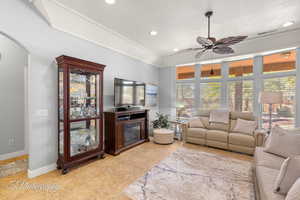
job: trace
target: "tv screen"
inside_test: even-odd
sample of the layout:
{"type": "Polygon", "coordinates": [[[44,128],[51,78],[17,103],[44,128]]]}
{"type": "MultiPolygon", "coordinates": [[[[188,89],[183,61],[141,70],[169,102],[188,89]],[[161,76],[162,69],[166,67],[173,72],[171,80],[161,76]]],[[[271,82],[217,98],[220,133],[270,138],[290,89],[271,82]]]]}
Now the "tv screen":
{"type": "Polygon", "coordinates": [[[132,105],[137,106],[145,106],[145,83],[134,81],[127,80],[116,78],[115,77],[114,84],[114,103],[115,107],[124,106],[128,106],[132,105]]]}

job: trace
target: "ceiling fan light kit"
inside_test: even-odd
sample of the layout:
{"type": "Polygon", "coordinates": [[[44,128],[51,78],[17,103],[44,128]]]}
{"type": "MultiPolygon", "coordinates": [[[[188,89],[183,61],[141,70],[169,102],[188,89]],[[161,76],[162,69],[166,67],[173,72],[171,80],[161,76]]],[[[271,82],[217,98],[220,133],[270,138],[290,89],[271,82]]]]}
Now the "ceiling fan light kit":
{"type": "Polygon", "coordinates": [[[246,39],[248,37],[246,36],[232,36],[217,40],[216,38],[212,37],[211,36],[211,28],[210,19],[213,15],[213,11],[209,11],[205,13],[205,17],[207,17],[208,21],[208,34],[207,38],[199,36],[197,38],[197,42],[202,47],[196,48],[190,48],[180,51],[181,52],[193,51],[197,51],[196,55],[195,56],[196,58],[200,58],[206,51],[213,50],[211,51],[217,54],[230,54],[234,53],[234,50],[229,46],[231,46],[240,42],[246,39]]]}

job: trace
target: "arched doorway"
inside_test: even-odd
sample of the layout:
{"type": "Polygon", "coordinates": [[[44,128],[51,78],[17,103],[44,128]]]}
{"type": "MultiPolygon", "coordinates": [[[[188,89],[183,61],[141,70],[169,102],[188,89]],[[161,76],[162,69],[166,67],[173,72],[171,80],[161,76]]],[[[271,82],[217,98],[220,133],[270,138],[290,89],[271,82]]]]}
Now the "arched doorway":
{"type": "Polygon", "coordinates": [[[28,152],[29,147],[28,132],[27,109],[28,111],[27,92],[27,87],[28,51],[15,40],[4,33],[0,32],[0,178],[3,177],[13,175],[17,173],[26,173],[28,164],[28,152]]]}

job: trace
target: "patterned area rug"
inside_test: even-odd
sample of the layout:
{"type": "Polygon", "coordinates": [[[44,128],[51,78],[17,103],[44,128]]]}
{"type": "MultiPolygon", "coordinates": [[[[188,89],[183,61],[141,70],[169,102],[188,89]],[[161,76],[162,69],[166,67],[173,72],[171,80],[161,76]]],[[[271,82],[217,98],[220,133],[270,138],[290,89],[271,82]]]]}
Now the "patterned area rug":
{"type": "Polygon", "coordinates": [[[28,164],[28,160],[27,159],[23,159],[21,160],[17,160],[13,162],[4,165],[0,165],[0,178],[16,174],[17,173],[22,171],[26,171],[27,169],[28,164]]]}
{"type": "Polygon", "coordinates": [[[142,177],[125,189],[125,192],[127,196],[134,200],[254,200],[255,198],[254,188],[252,174],[252,166],[251,162],[243,161],[229,158],[214,154],[191,150],[184,148],[180,148],[166,159],[155,166],[142,177]]]}

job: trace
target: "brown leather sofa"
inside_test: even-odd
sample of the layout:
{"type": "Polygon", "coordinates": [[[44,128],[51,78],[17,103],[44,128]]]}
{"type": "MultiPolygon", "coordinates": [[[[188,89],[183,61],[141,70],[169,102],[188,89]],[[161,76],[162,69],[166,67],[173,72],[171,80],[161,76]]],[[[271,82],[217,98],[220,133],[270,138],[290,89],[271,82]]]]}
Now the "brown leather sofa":
{"type": "Polygon", "coordinates": [[[209,123],[209,119],[210,111],[200,111],[198,116],[202,123],[204,127],[191,128],[188,122],[183,131],[183,139],[185,142],[219,148],[253,155],[255,150],[255,146],[262,146],[265,136],[265,131],[259,130],[255,130],[252,135],[248,135],[243,133],[235,132],[233,130],[235,126],[236,122],[238,118],[245,120],[249,120],[254,121],[256,120],[253,114],[248,112],[230,112],[230,124],[220,124],[216,123],[212,124],[209,123]]]}

